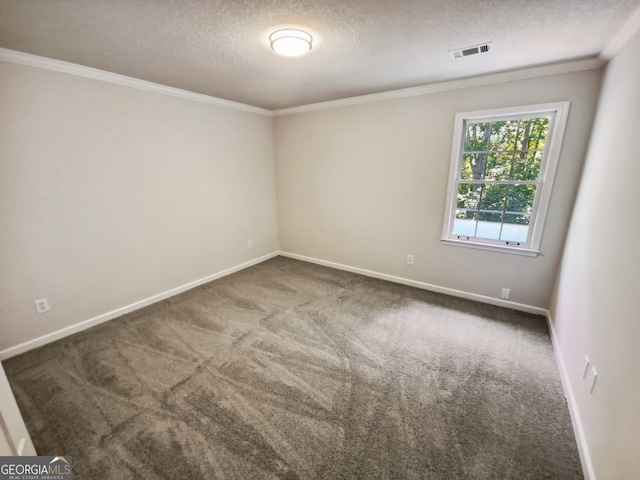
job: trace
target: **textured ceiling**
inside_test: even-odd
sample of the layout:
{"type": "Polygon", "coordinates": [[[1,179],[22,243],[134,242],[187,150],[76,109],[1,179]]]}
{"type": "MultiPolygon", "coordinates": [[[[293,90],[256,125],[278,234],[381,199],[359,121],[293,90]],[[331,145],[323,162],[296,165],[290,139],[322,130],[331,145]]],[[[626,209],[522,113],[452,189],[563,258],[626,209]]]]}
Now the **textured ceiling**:
{"type": "Polygon", "coordinates": [[[528,67],[596,57],[629,16],[640,6],[640,0],[322,0],[0,0],[0,47],[58,59],[263,108],[276,109],[528,67]],[[304,26],[314,37],[314,48],[308,56],[294,59],[277,57],[268,47],[267,35],[282,26],[304,26]],[[452,61],[448,54],[450,50],[493,41],[490,53],[452,61]]]}

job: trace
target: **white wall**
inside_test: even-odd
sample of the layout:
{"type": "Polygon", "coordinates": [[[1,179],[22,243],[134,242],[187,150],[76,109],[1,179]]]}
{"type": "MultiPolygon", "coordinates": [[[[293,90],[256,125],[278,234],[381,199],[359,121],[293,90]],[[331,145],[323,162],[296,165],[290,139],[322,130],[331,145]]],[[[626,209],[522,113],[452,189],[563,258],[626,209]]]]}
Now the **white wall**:
{"type": "Polygon", "coordinates": [[[593,468],[594,478],[608,480],[640,478],[640,347],[640,315],[638,311],[638,297],[640,285],[640,258],[637,241],[640,237],[640,216],[639,205],[640,153],[638,142],[640,126],[640,33],[637,33],[607,66],[592,138],[559,274],[551,310],[556,344],[581,422],[593,468]],[[585,353],[599,373],[593,393],[589,394],[587,384],[582,378],[585,353]]]}
{"type": "Polygon", "coordinates": [[[272,126],[270,117],[197,102],[47,70],[0,62],[0,351],[24,342],[191,282],[274,251],[278,249],[272,126]],[[45,296],[51,304],[51,312],[37,315],[32,301],[45,296]],[[253,249],[247,249],[248,238],[254,241],[253,249]]]}
{"type": "Polygon", "coordinates": [[[475,294],[499,298],[501,287],[511,287],[511,301],[547,309],[592,124],[601,76],[599,69],[438,93],[282,116],[274,118],[280,247],[284,251],[475,294]],[[459,112],[567,100],[572,102],[552,198],[541,247],[543,255],[535,258],[442,245],[440,241],[451,151],[454,116],[459,112]],[[406,265],[406,254],[415,254],[415,265],[406,265]]]}

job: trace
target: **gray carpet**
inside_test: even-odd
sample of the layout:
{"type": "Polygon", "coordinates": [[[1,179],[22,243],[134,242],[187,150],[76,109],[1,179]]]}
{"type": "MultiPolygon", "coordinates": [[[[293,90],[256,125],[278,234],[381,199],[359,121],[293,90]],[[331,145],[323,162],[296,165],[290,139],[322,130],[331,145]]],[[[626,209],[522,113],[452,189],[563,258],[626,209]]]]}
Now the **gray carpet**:
{"type": "Polygon", "coordinates": [[[544,318],[471,302],[280,257],[17,357],[3,363],[39,455],[72,454],[75,479],[368,479],[583,479],[571,425],[544,318]]]}

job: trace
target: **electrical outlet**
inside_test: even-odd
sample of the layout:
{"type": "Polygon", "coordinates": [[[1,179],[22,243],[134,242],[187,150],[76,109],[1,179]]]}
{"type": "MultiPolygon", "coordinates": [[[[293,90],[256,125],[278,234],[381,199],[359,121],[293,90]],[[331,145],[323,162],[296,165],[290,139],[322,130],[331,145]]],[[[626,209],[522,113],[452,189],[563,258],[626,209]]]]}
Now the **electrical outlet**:
{"type": "Polygon", "coordinates": [[[595,368],[591,367],[588,371],[586,379],[588,383],[589,393],[592,393],[594,389],[597,378],[597,372],[595,368]]]}
{"type": "Polygon", "coordinates": [[[35,306],[38,314],[41,314],[49,311],[50,307],[46,298],[42,298],[34,301],[35,306]]]}
{"type": "Polygon", "coordinates": [[[247,245],[248,248],[252,248],[253,246],[253,242],[252,240],[248,240],[247,245]]]}
{"type": "Polygon", "coordinates": [[[501,291],[501,298],[504,299],[509,299],[510,295],[510,289],[508,288],[502,288],[501,291]]]}
{"type": "Polygon", "coordinates": [[[414,255],[409,254],[408,256],[407,254],[407,264],[414,264],[414,255]]]}

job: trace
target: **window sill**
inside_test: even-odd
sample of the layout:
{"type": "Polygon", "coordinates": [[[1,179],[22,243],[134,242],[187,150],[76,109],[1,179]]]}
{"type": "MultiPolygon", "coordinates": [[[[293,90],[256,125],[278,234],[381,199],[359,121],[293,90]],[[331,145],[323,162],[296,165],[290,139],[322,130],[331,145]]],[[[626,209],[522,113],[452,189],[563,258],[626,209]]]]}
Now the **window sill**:
{"type": "Polygon", "coordinates": [[[454,246],[458,246],[471,248],[503,253],[513,254],[532,257],[536,257],[540,255],[540,251],[531,249],[513,247],[491,244],[487,244],[462,240],[458,240],[442,238],[441,240],[442,244],[454,246]]]}

